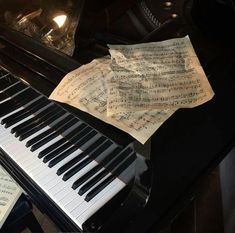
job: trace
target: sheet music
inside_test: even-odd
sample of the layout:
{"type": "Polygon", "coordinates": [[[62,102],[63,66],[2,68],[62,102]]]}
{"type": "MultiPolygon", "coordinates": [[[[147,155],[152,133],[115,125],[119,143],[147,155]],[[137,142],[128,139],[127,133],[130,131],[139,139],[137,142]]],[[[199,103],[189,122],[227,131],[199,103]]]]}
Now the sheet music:
{"type": "Polygon", "coordinates": [[[109,45],[112,59],[112,63],[111,67],[114,73],[108,80],[108,97],[107,110],[109,115],[121,112],[158,109],[175,108],[185,108],[194,107],[206,102],[212,98],[214,93],[201,66],[190,41],[189,37],[184,37],[158,42],[130,45],[109,45]]]}
{"type": "Polygon", "coordinates": [[[111,57],[106,57],[94,60],[90,63],[82,66],[76,70],[66,75],[49,98],[69,104],[93,115],[98,118],[123,130],[131,135],[143,144],[147,141],[150,136],[179,108],[186,107],[194,107],[203,103],[209,100],[213,97],[214,93],[205,75],[188,37],[185,37],[159,42],[131,45],[109,45],[111,57]]]}
{"type": "Polygon", "coordinates": [[[21,188],[16,184],[16,183],[2,167],[0,164],[0,228],[1,228],[15,204],[22,192],[21,188]]]}
{"type": "Polygon", "coordinates": [[[109,57],[95,59],[90,63],[75,70],[66,75],[57,87],[52,93],[49,98],[57,101],[66,103],[78,108],[93,115],[101,120],[114,126],[130,134],[140,142],[144,144],[148,139],[162,124],[168,118],[175,112],[175,109],[147,110],[136,112],[126,112],[112,115],[111,117],[107,117],[107,88],[106,83],[108,78],[114,74],[110,68],[111,61],[109,57]]]}

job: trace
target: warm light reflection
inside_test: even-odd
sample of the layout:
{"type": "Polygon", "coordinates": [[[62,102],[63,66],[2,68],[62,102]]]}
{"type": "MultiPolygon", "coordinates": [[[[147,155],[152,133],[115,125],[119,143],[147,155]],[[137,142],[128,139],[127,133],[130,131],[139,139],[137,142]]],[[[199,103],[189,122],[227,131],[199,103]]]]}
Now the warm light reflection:
{"type": "Polygon", "coordinates": [[[54,23],[55,21],[59,28],[61,28],[63,26],[67,18],[67,16],[65,15],[60,15],[53,18],[54,23]]]}

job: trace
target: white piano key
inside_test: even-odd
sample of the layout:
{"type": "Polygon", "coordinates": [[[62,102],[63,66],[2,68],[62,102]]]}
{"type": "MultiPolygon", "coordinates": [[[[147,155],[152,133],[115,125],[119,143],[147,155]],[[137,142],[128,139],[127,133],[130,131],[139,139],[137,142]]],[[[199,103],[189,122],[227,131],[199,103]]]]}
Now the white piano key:
{"type": "Polygon", "coordinates": [[[112,192],[114,192],[116,191],[115,187],[119,181],[115,180],[112,182],[101,191],[101,192],[88,202],[87,203],[84,199],[87,193],[82,196],[84,197],[82,202],[72,210],[70,211],[69,212],[73,219],[76,219],[80,216],[89,208],[97,202],[95,201],[102,201],[102,202],[106,200],[110,200],[110,199],[112,196],[112,192]]]}
{"type": "MultiPolygon", "coordinates": [[[[46,162],[48,163],[41,162],[47,167],[48,167],[48,172],[44,174],[47,176],[49,176],[52,172],[52,175],[55,174],[59,167],[60,167],[65,164],[65,163],[73,158],[82,152],[79,148],[78,150],[69,155],[68,157],[61,161],[51,168],[49,168],[48,165],[50,161],[46,162]]],[[[44,176],[40,175],[41,174],[36,174],[37,179],[39,180],[44,179],[44,176]]]]}
{"type": "MultiPolygon", "coordinates": [[[[42,150],[61,138],[63,137],[59,135],[56,139],[52,140],[34,152],[30,152],[30,148],[25,148],[25,141],[21,142],[10,133],[10,128],[5,130],[4,126],[0,125],[0,144],[3,150],[9,155],[11,159],[15,161],[28,176],[47,194],[49,198],[53,200],[61,210],[63,210],[74,222],[78,227],[82,228],[82,224],[118,192],[126,185],[123,182],[117,179],[112,182],[90,201],[86,202],[84,199],[87,193],[82,196],[78,195],[78,189],[74,190],[72,188],[73,183],[97,165],[97,161],[93,161],[86,166],[73,176],[66,181],[62,181],[63,174],[59,176],[55,173],[58,169],[67,162],[74,158],[78,153],[78,151],[72,153],[65,159],[61,161],[53,167],[49,168],[47,163],[43,163],[41,159],[38,158],[38,153],[42,150]]],[[[100,136],[97,135],[88,142],[88,146],[100,136]]],[[[32,135],[33,138],[34,136],[49,128],[45,128],[32,135]]],[[[98,185],[104,178],[95,185],[98,185]]],[[[79,151],[80,154],[83,151],[79,151]]]]}
{"type": "MultiPolygon", "coordinates": [[[[79,215],[77,218],[74,211],[74,213],[71,213],[71,215],[73,219],[76,218],[76,219],[79,223],[83,223],[88,219],[99,209],[106,203],[110,200],[111,200],[113,196],[114,196],[124,188],[126,184],[117,178],[111,183],[95,197],[91,200],[88,202],[84,203],[84,211],[79,211],[79,215]]],[[[81,207],[80,205],[79,209],[83,209],[82,205],[81,207]]]]}

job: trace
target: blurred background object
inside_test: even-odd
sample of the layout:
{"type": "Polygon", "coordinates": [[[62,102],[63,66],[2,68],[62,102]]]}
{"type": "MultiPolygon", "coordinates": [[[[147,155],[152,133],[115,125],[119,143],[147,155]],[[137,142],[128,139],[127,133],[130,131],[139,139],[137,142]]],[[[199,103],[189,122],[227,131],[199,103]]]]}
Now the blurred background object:
{"type": "Polygon", "coordinates": [[[42,42],[48,46],[59,50],[65,53],[72,56],[75,45],[74,44],[74,37],[75,31],[78,26],[79,20],[83,5],[83,0],[69,0],[65,1],[61,0],[37,0],[33,1],[29,0],[14,1],[10,0],[1,0],[0,3],[3,8],[1,6],[1,21],[8,25],[14,29],[34,38],[42,42]]]}

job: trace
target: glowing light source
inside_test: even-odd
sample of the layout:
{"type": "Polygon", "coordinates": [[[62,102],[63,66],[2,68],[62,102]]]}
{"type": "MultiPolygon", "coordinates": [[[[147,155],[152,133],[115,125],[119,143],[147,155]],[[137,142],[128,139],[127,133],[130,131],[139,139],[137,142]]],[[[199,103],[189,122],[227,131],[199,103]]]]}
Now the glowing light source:
{"type": "Polygon", "coordinates": [[[67,16],[65,15],[60,15],[55,17],[54,16],[53,20],[58,26],[60,28],[63,26],[67,18],[67,16]]]}

